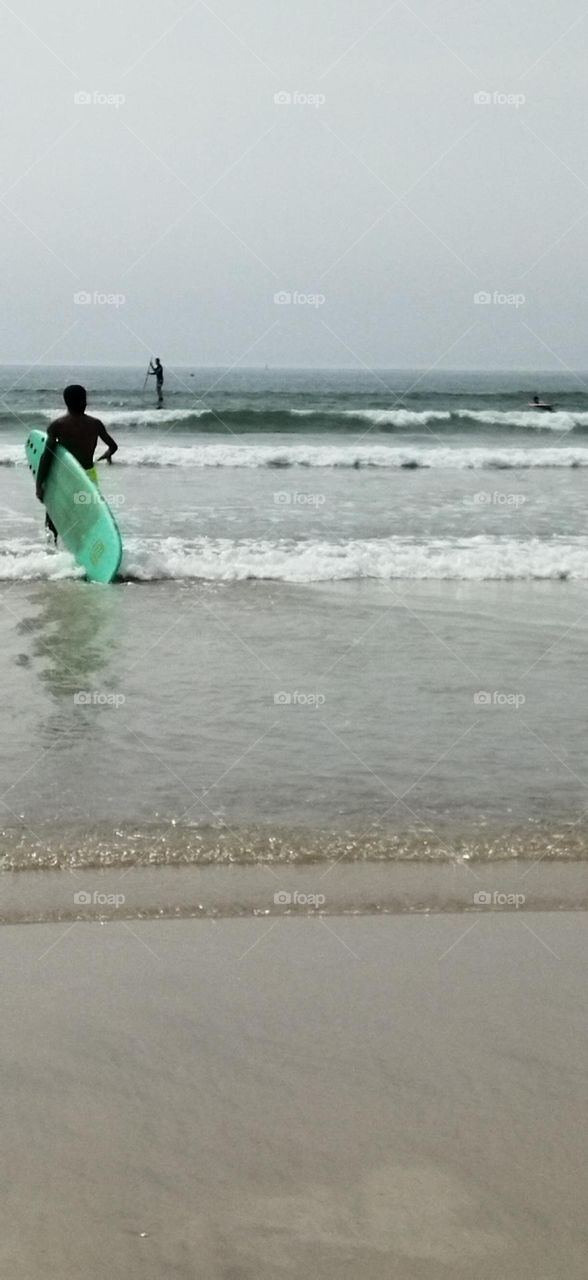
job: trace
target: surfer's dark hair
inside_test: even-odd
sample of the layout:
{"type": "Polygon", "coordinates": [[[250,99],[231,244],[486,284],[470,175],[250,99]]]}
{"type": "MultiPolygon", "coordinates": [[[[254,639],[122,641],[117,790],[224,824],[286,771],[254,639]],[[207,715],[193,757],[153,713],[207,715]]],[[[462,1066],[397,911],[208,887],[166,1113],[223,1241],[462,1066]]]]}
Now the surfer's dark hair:
{"type": "Polygon", "coordinates": [[[87,395],[86,390],[83,386],[76,384],[71,384],[64,389],[63,396],[66,405],[70,412],[77,413],[83,413],[86,407],[87,401],[87,395]]]}

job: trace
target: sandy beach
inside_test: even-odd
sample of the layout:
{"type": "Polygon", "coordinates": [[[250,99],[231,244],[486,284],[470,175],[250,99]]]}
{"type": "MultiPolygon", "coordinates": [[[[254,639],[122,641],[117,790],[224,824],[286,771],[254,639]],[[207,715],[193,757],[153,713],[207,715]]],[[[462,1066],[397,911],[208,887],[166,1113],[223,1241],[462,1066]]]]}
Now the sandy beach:
{"type": "Polygon", "coordinates": [[[316,1277],[422,1280],[468,1277],[550,1280],[585,1277],[585,1115],[586,989],[583,956],[585,920],[579,913],[519,915],[168,921],[6,926],[0,932],[4,1000],[1,1073],[10,1098],[3,1120],[5,1179],[0,1212],[2,1273],[19,1280],[121,1277],[239,1280],[316,1277]]]}

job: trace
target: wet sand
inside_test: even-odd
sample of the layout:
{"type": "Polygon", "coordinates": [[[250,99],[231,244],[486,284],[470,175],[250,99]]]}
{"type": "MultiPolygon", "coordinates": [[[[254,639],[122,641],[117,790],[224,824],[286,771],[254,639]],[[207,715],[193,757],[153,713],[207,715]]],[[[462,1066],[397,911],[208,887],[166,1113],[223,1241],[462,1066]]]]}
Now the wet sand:
{"type": "Polygon", "coordinates": [[[137,1279],[286,1280],[357,1280],[471,1280],[584,1279],[586,1272],[585,1060],[588,1034],[584,914],[532,912],[519,914],[141,921],[20,925],[0,929],[3,1002],[2,1068],[4,1184],[0,1205],[0,1263],[11,1280],[137,1279]]]}
{"type": "Polygon", "coordinates": [[[439,912],[517,913],[588,910],[588,862],[547,861],[536,858],[488,862],[451,861],[441,865],[418,862],[318,862],[305,865],[270,863],[254,866],[224,865],[116,866],[101,868],[78,865],[67,870],[3,871],[0,899],[0,924],[167,918],[258,916],[364,915],[439,912]]]}

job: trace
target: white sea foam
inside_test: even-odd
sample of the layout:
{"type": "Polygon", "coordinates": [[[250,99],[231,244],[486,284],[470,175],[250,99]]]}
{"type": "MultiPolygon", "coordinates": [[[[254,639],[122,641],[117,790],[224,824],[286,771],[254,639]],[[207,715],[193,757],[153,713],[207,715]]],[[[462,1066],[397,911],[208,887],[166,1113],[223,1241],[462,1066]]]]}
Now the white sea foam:
{"type": "MultiPolygon", "coordinates": [[[[393,580],[482,580],[588,579],[588,537],[520,540],[506,537],[475,536],[461,539],[439,538],[423,543],[412,539],[392,538],[357,539],[342,543],[324,540],[240,540],[200,538],[127,539],[121,576],[138,580],[184,580],[235,581],[253,579],[298,583],[360,579],[393,580]]],[[[0,561],[0,580],[55,579],[80,576],[81,572],[65,552],[50,552],[24,538],[4,543],[0,561]]]]}
{"type": "MultiPolygon", "coordinates": [[[[281,467],[328,468],[384,468],[393,469],[428,468],[448,470],[563,468],[588,466],[588,446],[507,447],[503,448],[413,445],[399,446],[376,443],[356,444],[343,442],[336,444],[264,444],[232,441],[173,445],[162,442],[122,444],[114,466],[146,467],[245,468],[281,467]]],[[[0,466],[27,466],[22,445],[2,444],[0,448],[0,466]]]]}
{"type": "Polygon", "coordinates": [[[338,410],[332,411],[338,416],[349,419],[356,419],[365,421],[374,426],[392,426],[401,427],[427,426],[432,423],[448,422],[452,414],[448,411],[433,410],[415,411],[398,408],[389,410],[346,410],[342,412],[338,410]]]}
{"type": "Polygon", "coordinates": [[[133,466],[175,466],[245,468],[273,467],[336,468],[357,469],[362,467],[391,469],[434,468],[446,470],[515,469],[588,466],[588,447],[544,447],[540,449],[471,447],[467,448],[405,446],[399,447],[375,444],[355,445],[351,444],[315,445],[308,444],[274,445],[251,444],[245,442],[199,445],[183,448],[161,445],[120,450],[120,462],[133,466]]]}
{"type": "MultiPolygon", "coordinates": [[[[107,425],[146,427],[171,425],[176,422],[183,423],[195,418],[199,419],[205,416],[213,416],[210,409],[202,407],[186,409],[157,409],[115,410],[99,409],[95,410],[96,415],[107,425]]],[[[26,411],[35,414],[49,422],[54,421],[57,415],[54,409],[45,409],[39,408],[26,411]]]]}
{"type": "Polygon", "coordinates": [[[288,582],[309,582],[369,578],[382,580],[403,579],[509,580],[575,578],[588,578],[588,538],[520,541],[516,539],[476,536],[464,539],[438,539],[425,543],[400,538],[360,539],[341,543],[326,541],[197,539],[189,543],[173,539],[129,549],[122,568],[125,573],[138,578],[199,578],[213,580],[273,579],[288,582]]]}
{"type": "Polygon", "coordinates": [[[457,419],[477,422],[484,426],[516,429],[548,431],[564,434],[576,427],[588,427],[588,413],[553,412],[549,413],[533,410],[520,411],[476,410],[462,409],[456,411],[455,415],[457,419]]]}
{"type": "Polygon", "coordinates": [[[563,434],[576,428],[588,428],[588,412],[554,411],[550,413],[531,409],[509,410],[490,409],[486,410],[463,408],[450,411],[427,410],[419,411],[394,408],[389,410],[373,409],[354,409],[329,411],[339,417],[364,421],[375,427],[417,428],[446,423],[451,420],[463,422],[474,422],[486,427],[539,431],[548,431],[563,434]]]}
{"type": "Polygon", "coordinates": [[[0,444],[0,466],[8,467],[15,466],[22,466],[24,467],[28,465],[25,457],[23,445],[7,444],[0,444]]]}
{"type": "MultiPolygon", "coordinates": [[[[273,421],[281,423],[282,429],[288,418],[292,419],[292,430],[303,420],[312,428],[312,419],[332,419],[334,432],[344,422],[365,429],[428,430],[434,437],[436,427],[441,433],[452,426],[461,430],[469,423],[473,430],[476,424],[483,428],[521,430],[540,433],[549,432],[563,434],[578,429],[588,429],[588,412],[555,410],[549,413],[527,408],[504,410],[496,408],[480,409],[466,407],[443,409],[410,409],[398,406],[387,408],[352,408],[315,406],[303,408],[275,407],[254,408],[245,405],[220,408],[200,404],[190,408],[144,407],[134,409],[96,408],[96,414],[109,426],[170,430],[176,426],[198,430],[198,422],[204,419],[209,429],[228,430],[230,421],[238,434],[241,422],[252,433],[256,425],[270,427],[273,421]]],[[[19,419],[24,422],[27,414],[34,414],[36,418],[50,423],[56,416],[56,408],[39,408],[32,406],[19,408],[19,419]]]]}
{"type": "Polygon", "coordinates": [[[69,553],[64,550],[50,550],[45,546],[39,544],[39,540],[31,541],[20,538],[3,540],[0,549],[0,581],[26,581],[38,579],[57,580],[67,578],[83,577],[83,570],[76,565],[69,553]]]}

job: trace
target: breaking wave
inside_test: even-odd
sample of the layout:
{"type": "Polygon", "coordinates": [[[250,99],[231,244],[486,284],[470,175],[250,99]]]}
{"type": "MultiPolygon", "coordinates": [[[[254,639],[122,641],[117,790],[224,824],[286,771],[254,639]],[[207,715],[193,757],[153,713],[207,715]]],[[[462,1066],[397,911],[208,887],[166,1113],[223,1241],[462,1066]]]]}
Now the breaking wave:
{"type": "MultiPolygon", "coordinates": [[[[370,579],[383,581],[414,580],[502,581],[588,579],[588,537],[537,539],[522,539],[478,535],[467,539],[439,538],[425,542],[399,537],[355,539],[344,542],[314,539],[240,540],[213,538],[130,538],[126,540],[121,579],[140,582],[201,580],[222,581],[266,580],[299,583],[370,579]]],[[[79,578],[84,575],[65,551],[49,551],[26,538],[3,542],[0,554],[0,581],[79,578]]]]}
{"type": "MultiPolygon", "coordinates": [[[[239,435],[253,432],[303,434],[310,432],[352,433],[360,436],[368,432],[421,432],[431,435],[496,430],[527,431],[536,435],[551,433],[588,432],[588,412],[570,410],[546,413],[524,408],[513,410],[461,408],[416,410],[401,406],[365,408],[340,405],[293,408],[282,405],[255,407],[250,405],[230,406],[195,405],[188,408],[104,408],[98,403],[92,406],[94,413],[113,429],[160,431],[164,434],[175,432],[194,432],[223,435],[239,435]]],[[[33,427],[43,428],[59,414],[59,407],[45,408],[32,405],[14,412],[4,409],[0,414],[0,427],[21,428],[24,433],[33,427]]]]}
{"type": "MultiPolygon", "coordinates": [[[[494,448],[485,446],[458,447],[412,444],[403,446],[371,443],[319,444],[263,444],[231,441],[180,446],[159,442],[128,445],[124,442],[116,458],[115,467],[274,468],[322,468],[369,469],[516,470],[562,468],[579,468],[588,466],[588,446],[555,446],[494,448]]],[[[27,467],[24,450],[20,444],[0,444],[0,467],[27,467]]]]}

